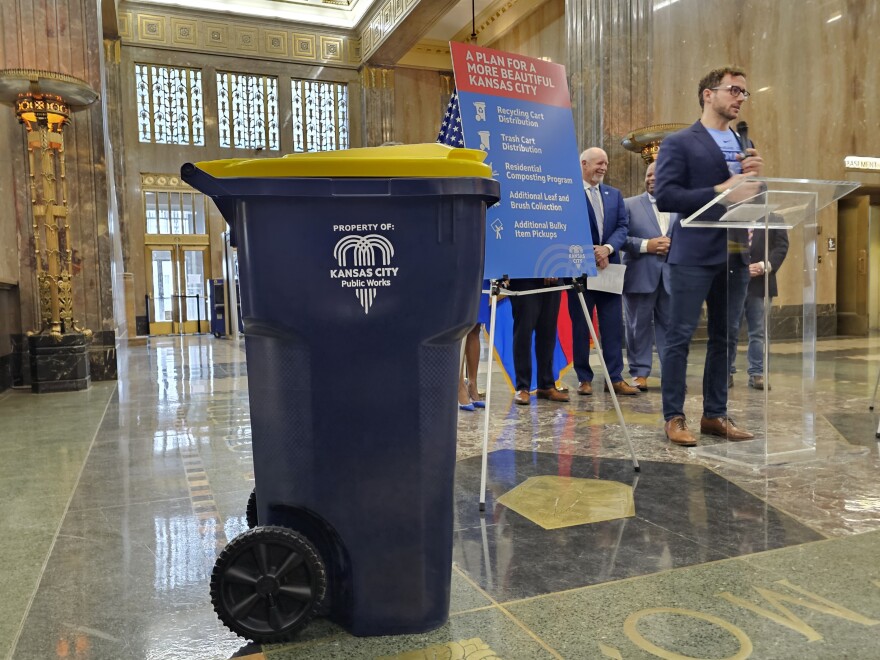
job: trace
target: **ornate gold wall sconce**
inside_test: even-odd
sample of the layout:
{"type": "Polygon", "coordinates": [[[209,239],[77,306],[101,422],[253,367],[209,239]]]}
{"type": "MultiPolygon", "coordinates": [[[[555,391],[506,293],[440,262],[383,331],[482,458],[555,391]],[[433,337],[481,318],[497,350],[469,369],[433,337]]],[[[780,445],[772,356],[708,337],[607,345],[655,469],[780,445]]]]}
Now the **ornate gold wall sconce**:
{"type": "Polygon", "coordinates": [[[628,150],[641,155],[647,165],[655,161],[662,141],[665,137],[672,133],[686,128],[688,124],[672,123],[657,124],[637,129],[627,134],[621,142],[623,147],[628,150]]]}

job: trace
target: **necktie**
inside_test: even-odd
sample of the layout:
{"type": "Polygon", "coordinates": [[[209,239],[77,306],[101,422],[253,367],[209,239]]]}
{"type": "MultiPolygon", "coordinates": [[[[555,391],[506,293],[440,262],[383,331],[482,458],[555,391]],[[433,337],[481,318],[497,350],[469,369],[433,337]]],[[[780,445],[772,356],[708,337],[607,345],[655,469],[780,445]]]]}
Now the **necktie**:
{"type": "Polygon", "coordinates": [[[598,233],[601,241],[604,234],[604,212],[599,187],[590,187],[591,201],[596,218],[598,233]]]}

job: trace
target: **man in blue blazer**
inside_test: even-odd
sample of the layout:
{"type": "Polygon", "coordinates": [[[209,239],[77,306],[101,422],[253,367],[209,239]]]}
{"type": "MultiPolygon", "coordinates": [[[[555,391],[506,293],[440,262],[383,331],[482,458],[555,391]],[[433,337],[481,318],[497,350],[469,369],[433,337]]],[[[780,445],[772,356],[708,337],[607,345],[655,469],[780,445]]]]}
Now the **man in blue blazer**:
{"type": "Polygon", "coordinates": [[[629,230],[621,260],[626,267],[623,292],[623,304],[626,318],[625,331],[628,363],[634,386],[643,391],[648,391],[647,380],[651,373],[654,345],[662,363],[669,312],[668,274],[663,274],[667,267],[665,261],[670,245],[668,234],[670,226],[668,213],[658,211],[653,197],[655,178],[655,162],[650,162],[645,173],[645,193],[624,200],[629,216],[629,230]]]}
{"type": "MultiPolygon", "coordinates": [[[[598,269],[604,269],[610,263],[620,263],[620,253],[625,243],[628,229],[628,217],[621,193],[617,189],[602,183],[608,167],[608,157],[604,150],[594,147],[585,150],[581,155],[582,176],[587,197],[587,206],[595,259],[598,269]]],[[[616,395],[635,395],[640,391],[624,381],[622,375],[623,367],[622,348],[623,338],[621,294],[588,290],[584,294],[586,304],[591,315],[596,310],[603,355],[611,382],[616,395]]],[[[568,296],[568,304],[572,327],[574,366],[579,382],[578,395],[592,395],[593,371],[589,364],[590,340],[589,329],[578,296],[571,291],[568,296]]]]}
{"type": "Polygon", "coordinates": [[[760,182],[742,183],[747,177],[762,175],[763,161],[753,146],[742,152],[731,126],[749,96],[744,72],[733,67],[711,71],[699,83],[698,93],[702,114],[695,124],[665,138],[659,151],[656,170],[655,194],[659,210],[677,214],[672,223],[670,252],[667,257],[671,298],[669,327],[662,365],[663,378],[661,385],[666,436],[672,443],[692,447],[698,441],[688,428],[684,412],[687,360],[690,343],[701,314],[702,304],[706,302],[708,339],[703,377],[703,412],[699,431],[733,440],[745,440],[755,436],[737,427],[727,413],[728,371],[736,340],[732,324],[742,311],[749,275],[745,230],[682,227],[679,220],[694,213],[721,193],[726,193],[723,203],[716,204],[702,214],[703,220],[717,220],[724,214],[727,205],[745,200],[758,194],[762,188],[760,182]],[[735,248],[728,249],[729,238],[735,248]]]}

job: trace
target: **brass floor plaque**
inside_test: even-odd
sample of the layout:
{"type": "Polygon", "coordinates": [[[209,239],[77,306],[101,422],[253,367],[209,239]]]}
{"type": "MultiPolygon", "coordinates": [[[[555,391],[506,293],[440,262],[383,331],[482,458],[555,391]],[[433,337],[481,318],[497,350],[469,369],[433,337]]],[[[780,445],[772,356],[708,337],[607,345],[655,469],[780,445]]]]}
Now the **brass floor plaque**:
{"type": "Polygon", "coordinates": [[[498,498],[498,502],[546,529],[552,529],[635,516],[632,487],[618,482],[555,476],[532,477],[498,498]]]}

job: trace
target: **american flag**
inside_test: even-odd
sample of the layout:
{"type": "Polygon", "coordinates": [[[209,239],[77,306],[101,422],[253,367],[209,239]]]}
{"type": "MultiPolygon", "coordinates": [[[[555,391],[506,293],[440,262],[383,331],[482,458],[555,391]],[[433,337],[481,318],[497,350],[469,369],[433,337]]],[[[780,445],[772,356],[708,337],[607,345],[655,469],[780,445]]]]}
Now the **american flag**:
{"type": "Polygon", "coordinates": [[[457,92],[453,91],[446,110],[436,142],[455,147],[465,147],[464,142],[458,98],[457,92]]]}

